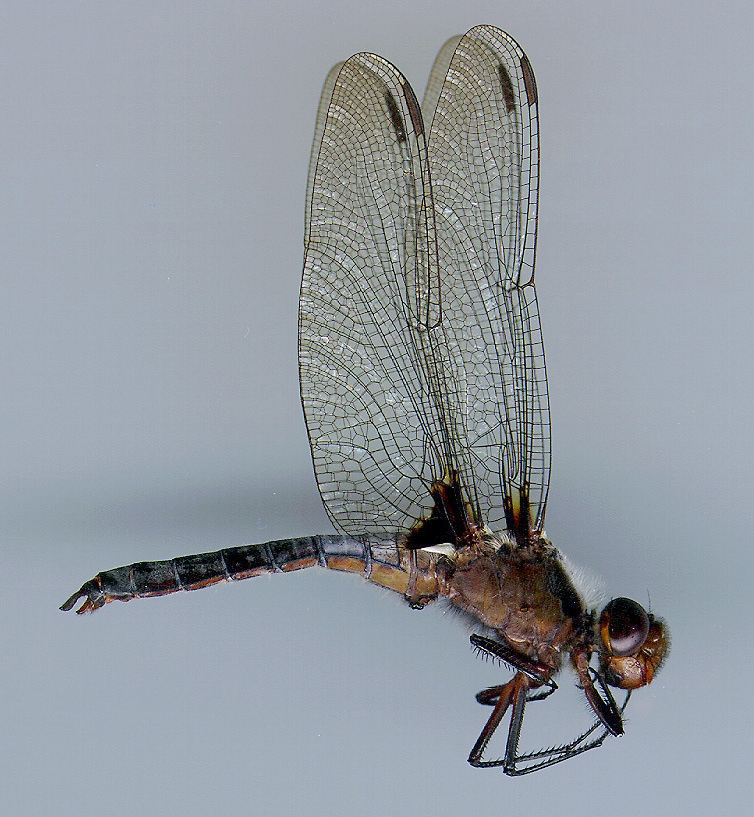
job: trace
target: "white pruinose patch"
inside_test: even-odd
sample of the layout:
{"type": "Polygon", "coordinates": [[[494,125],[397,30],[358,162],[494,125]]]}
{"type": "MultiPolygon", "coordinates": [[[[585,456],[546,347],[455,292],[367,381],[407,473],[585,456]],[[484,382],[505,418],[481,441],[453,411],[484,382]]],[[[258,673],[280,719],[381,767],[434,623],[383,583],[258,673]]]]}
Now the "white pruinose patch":
{"type": "Polygon", "coordinates": [[[455,554],[456,550],[452,544],[448,543],[443,543],[435,545],[421,548],[422,551],[440,554],[448,557],[452,557],[455,554]]]}

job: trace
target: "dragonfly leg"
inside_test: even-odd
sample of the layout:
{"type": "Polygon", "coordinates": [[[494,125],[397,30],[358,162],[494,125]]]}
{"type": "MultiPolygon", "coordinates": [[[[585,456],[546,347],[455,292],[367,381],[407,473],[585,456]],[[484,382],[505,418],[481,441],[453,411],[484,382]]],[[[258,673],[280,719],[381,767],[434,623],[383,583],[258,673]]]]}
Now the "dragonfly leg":
{"type": "MultiPolygon", "coordinates": [[[[510,765],[505,765],[504,772],[510,775],[524,775],[569,759],[601,745],[611,732],[601,721],[597,720],[590,728],[573,740],[561,746],[545,749],[512,757],[510,765]],[[587,740],[599,727],[603,727],[599,735],[595,738],[587,740]],[[519,768],[518,764],[525,764],[519,768]]],[[[631,694],[629,690],[622,705],[617,709],[622,716],[631,694]]]]}
{"type": "MultiPolygon", "coordinates": [[[[611,730],[600,719],[577,738],[563,745],[523,754],[517,754],[526,702],[545,699],[558,687],[549,675],[549,668],[524,656],[502,643],[474,634],[470,641],[479,651],[505,662],[517,671],[513,679],[505,684],[480,691],[476,697],[478,703],[495,707],[468,758],[472,766],[485,768],[502,766],[505,773],[511,775],[521,775],[558,763],[601,745],[611,730]],[[483,754],[491,738],[511,705],[512,711],[504,757],[496,760],[483,760],[483,754]],[[588,740],[599,727],[603,725],[607,727],[595,738],[588,740]],[[539,686],[546,688],[531,695],[539,686]]],[[[622,714],[628,698],[617,711],[622,714]]]]}
{"type": "MultiPolygon", "coordinates": [[[[532,689],[542,686],[549,687],[546,691],[529,696],[528,700],[541,700],[547,697],[557,689],[557,684],[550,677],[552,670],[545,665],[531,660],[504,644],[477,634],[472,634],[470,638],[472,645],[478,650],[509,665],[519,672],[527,676],[531,681],[530,685],[532,689]]],[[[477,699],[481,704],[493,705],[497,697],[494,693],[490,695],[486,693],[493,693],[500,687],[494,687],[476,694],[477,699]]]]}
{"type": "Polygon", "coordinates": [[[574,740],[564,745],[521,755],[517,754],[530,680],[526,674],[518,672],[514,678],[505,685],[483,691],[487,698],[492,699],[497,692],[497,698],[493,712],[484,727],[468,758],[470,764],[478,768],[501,767],[506,774],[514,776],[526,774],[558,763],[601,745],[609,733],[605,728],[597,738],[587,742],[587,738],[602,724],[598,721],[588,730],[580,735],[574,740]],[[512,711],[505,751],[503,758],[494,760],[483,760],[483,753],[511,703],[512,711]]]}
{"type": "MultiPolygon", "coordinates": [[[[485,689],[476,694],[476,701],[483,705],[496,706],[500,691],[505,685],[485,689]]],[[[527,696],[527,702],[543,700],[551,695],[557,689],[557,685],[550,681],[550,685],[536,693],[529,692],[527,696]]]]}
{"type": "MultiPolygon", "coordinates": [[[[494,709],[472,750],[468,759],[471,765],[482,768],[502,766],[505,773],[512,776],[527,774],[569,759],[601,745],[610,732],[605,726],[596,738],[589,739],[603,724],[598,720],[587,730],[571,741],[563,745],[523,754],[517,754],[525,706],[528,701],[539,699],[528,695],[530,681],[524,673],[518,673],[508,684],[482,691],[476,697],[480,702],[495,705],[494,709]],[[483,760],[483,753],[511,703],[513,707],[504,757],[496,760],[483,760]]],[[[630,690],[619,711],[622,715],[630,696],[630,690]]]]}
{"type": "Polygon", "coordinates": [[[517,749],[530,680],[524,673],[519,672],[511,681],[504,685],[486,690],[477,696],[478,701],[483,694],[487,700],[479,702],[492,703],[492,699],[496,696],[493,711],[470,753],[468,760],[471,765],[480,768],[504,766],[506,773],[510,767],[515,767],[517,749]],[[513,709],[504,758],[490,761],[483,760],[483,753],[511,703],[513,703],[513,709]]]}

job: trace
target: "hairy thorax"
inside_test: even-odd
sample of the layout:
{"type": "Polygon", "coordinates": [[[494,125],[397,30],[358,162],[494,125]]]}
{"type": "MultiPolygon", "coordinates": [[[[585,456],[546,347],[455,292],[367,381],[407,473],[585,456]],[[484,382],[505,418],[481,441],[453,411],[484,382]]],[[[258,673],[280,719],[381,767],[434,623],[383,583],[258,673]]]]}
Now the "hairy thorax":
{"type": "Polygon", "coordinates": [[[571,638],[577,625],[576,616],[581,610],[574,591],[555,550],[545,539],[533,547],[523,548],[506,544],[496,548],[486,543],[474,543],[457,551],[452,569],[441,582],[443,594],[451,604],[492,629],[498,637],[522,655],[546,665],[554,672],[559,669],[562,661],[561,649],[571,638]]]}

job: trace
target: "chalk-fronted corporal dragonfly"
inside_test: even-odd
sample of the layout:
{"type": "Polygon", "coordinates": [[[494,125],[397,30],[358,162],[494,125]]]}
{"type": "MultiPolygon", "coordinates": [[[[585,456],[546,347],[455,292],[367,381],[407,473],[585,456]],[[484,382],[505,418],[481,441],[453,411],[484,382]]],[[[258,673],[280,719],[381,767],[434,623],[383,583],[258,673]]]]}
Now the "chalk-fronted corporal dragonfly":
{"type": "Polygon", "coordinates": [[[334,67],[326,80],[317,117],[306,199],[305,258],[298,319],[301,394],[318,486],[331,519],[341,533],[267,542],[160,561],[138,563],[99,573],[61,606],[68,611],[82,598],[79,614],[111,602],[196,589],[220,582],[315,566],[356,573],[399,594],[417,610],[441,598],[473,623],[472,646],[514,669],[513,679],[478,693],[477,701],[494,708],[468,759],[474,766],[501,766],[508,774],[523,774],[566,760],[623,733],[623,711],[632,690],[651,682],[670,647],[665,623],[632,600],[615,597],[598,613],[584,594],[578,575],[544,534],[550,469],[550,421],[544,353],[534,288],[539,164],[538,100],[534,74],[526,55],[512,38],[494,27],[480,26],[444,44],[435,62],[421,107],[406,78],[384,58],[363,52],[334,67]],[[564,660],[573,669],[596,718],[593,726],[566,744],[534,752],[518,753],[526,703],[551,695],[564,660]],[[488,742],[510,707],[512,711],[503,758],[483,759],[488,742]],[[617,703],[609,687],[626,690],[625,702],[617,703]]]}

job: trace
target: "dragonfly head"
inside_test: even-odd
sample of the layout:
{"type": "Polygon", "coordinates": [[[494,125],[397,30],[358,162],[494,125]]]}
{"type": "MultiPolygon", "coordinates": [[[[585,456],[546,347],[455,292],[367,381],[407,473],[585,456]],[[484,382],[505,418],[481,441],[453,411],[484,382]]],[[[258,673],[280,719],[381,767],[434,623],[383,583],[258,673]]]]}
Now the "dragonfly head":
{"type": "Polygon", "coordinates": [[[596,624],[595,635],[598,646],[600,666],[598,671],[591,666],[590,659],[594,649],[588,640],[576,643],[571,652],[571,659],[587,699],[598,719],[612,735],[623,735],[622,714],[633,690],[651,683],[669,650],[670,638],[664,620],[655,617],[635,601],[625,598],[615,598],[605,606],[596,624]],[[608,686],[616,687],[628,691],[623,706],[618,706],[608,686]]]}
{"type": "Polygon", "coordinates": [[[655,617],[635,601],[622,597],[611,600],[602,611],[598,624],[598,636],[600,648],[600,674],[609,685],[627,690],[633,690],[651,683],[668,653],[670,645],[670,635],[664,621],[655,617]]]}

